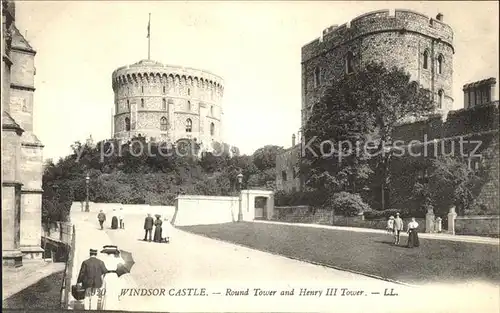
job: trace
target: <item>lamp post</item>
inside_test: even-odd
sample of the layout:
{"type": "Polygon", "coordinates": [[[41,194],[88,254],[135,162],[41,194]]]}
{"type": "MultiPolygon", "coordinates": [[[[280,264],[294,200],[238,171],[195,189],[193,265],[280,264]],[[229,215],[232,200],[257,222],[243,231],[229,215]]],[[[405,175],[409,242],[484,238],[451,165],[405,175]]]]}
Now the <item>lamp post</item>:
{"type": "Polygon", "coordinates": [[[85,179],[86,181],[86,197],[85,212],[89,212],[90,211],[89,208],[89,184],[90,178],[88,174],[87,175],[85,179]]]}
{"type": "Polygon", "coordinates": [[[238,221],[239,222],[243,221],[242,203],[241,186],[242,186],[243,174],[241,173],[240,172],[237,176],[238,188],[240,200],[239,203],[238,221]]]}

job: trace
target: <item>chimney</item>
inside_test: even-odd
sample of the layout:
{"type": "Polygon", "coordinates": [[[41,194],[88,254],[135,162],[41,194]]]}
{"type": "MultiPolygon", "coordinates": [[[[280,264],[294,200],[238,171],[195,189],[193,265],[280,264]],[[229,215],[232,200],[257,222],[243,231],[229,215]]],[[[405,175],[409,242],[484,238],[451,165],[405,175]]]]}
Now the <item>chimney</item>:
{"type": "Polygon", "coordinates": [[[295,145],[295,143],[296,137],[294,133],[292,136],[292,147],[296,146],[295,145]]]}
{"type": "Polygon", "coordinates": [[[438,13],[436,17],[437,20],[443,22],[443,17],[444,17],[442,13],[438,13]]]}

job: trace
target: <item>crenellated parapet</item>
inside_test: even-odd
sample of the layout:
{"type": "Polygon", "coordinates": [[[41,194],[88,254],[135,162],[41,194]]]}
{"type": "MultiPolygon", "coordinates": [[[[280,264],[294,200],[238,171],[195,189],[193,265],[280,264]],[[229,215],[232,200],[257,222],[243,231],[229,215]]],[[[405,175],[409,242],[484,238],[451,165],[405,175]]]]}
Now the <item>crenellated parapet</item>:
{"type": "Polygon", "coordinates": [[[207,71],[193,68],[170,65],[166,65],[155,61],[147,60],[143,60],[139,62],[131,65],[121,67],[114,71],[112,75],[112,85],[115,92],[121,87],[129,85],[133,86],[151,84],[165,86],[167,89],[172,88],[177,88],[181,89],[190,86],[202,90],[212,91],[216,94],[222,97],[224,90],[223,78],[207,71]]]}
{"type": "Polygon", "coordinates": [[[415,33],[431,38],[436,39],[448,45],[453,49],[453,32],[452,28],[441,20],[432,18],[417,12],[408,10],[396,9],[393,14],[388,10],[382,10],[370,12],[357,17],[349,22],[339,26],[335,25],[329,27],[323,30],[322,36],[316,39],[302,47],[302,62],[305,62],[321,54],[338,46],[343,45],[358,38],[372,34],[386,32],[415,33]]]}

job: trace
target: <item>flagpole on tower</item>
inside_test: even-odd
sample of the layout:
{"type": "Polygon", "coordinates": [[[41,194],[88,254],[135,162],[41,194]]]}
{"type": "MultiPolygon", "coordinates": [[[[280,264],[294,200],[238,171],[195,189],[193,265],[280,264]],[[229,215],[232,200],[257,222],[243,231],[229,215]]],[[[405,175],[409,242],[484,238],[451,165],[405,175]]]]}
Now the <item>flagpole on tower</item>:
{"type": "Polygon", "coordinates": [[[149,13],[149,17],[147,30],[148,46],[148,60],[150,60],[150,36],[151,38],[150,33],[150,27],[151,13],[149,13]]]}

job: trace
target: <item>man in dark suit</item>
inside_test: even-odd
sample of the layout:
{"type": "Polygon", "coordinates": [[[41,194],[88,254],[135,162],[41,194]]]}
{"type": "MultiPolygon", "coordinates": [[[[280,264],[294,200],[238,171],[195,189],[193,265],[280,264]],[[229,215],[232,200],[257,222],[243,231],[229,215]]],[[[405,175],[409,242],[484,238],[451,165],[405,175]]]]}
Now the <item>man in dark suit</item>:
{"type": "Polygon", "coordinates": [[[77,283],[82,285],[82,287],[86,290],[84,303],[85,309],[89,310],[94,310],[99,309],[99,300],[102,300],[102,296],[104,296],[105,292],[102,288],[103,284],[103,275],[109,272],[108,271],[103,261],[97,258],[97,250],[93,249],[90,249],[90,256],[87,260],[83,261],[81,267],[77,281],[77,283]]]}
{"type": "Polygon", "coordinates": [[[145,234],[144,241],[149,240],[147,241],[151,242],[152,236],[152,228],[153,230],[154,221],[150,214],[148,212],[148,216],[145,219],[144,226],[145,234]]]}

